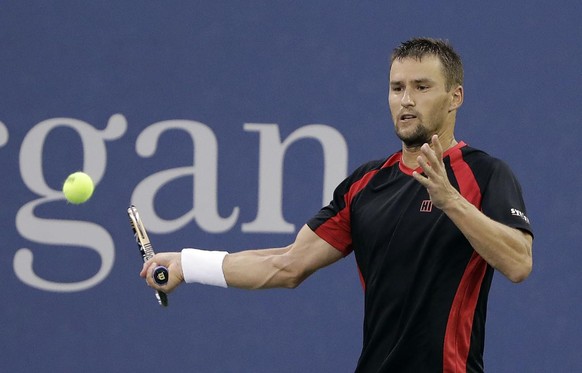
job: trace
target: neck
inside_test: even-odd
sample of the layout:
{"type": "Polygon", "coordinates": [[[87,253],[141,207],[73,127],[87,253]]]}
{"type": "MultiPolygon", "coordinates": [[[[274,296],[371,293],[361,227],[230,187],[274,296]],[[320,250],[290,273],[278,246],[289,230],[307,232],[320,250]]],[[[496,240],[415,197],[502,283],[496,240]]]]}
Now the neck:
{"type": "MultiPolygon", "coordinates": [[[[406,146],[403,142],[402,147],[402,161],[406,167],[411,169],[415,169],[419,167],[418,163],[417,158],[421,153],[420,146],[406,146]]],[[[453,134],[439,134],[439,140],[443,153],[449,149],[453,147],[458,143],[454,138],[453,134]]],[[[429,145],[432,149],[432,145],[429,141],[429,145]]]]}

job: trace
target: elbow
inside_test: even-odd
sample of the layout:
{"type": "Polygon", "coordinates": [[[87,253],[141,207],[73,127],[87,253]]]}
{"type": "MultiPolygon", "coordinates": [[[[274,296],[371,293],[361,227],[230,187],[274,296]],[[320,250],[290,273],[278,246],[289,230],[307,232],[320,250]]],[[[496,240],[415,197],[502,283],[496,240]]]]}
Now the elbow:
{"type": "Polygon", "coordinates": [[[285,286],[285,288],[292,289],[294,289],[298,287],[308,276],[305,272],[298,268],[299,269],[289,271],[289,272],[286,277],[285,286]]]}
{"type": "Polygon", "coordinates": [[[290,255],[283,255],[279,257],[280,261],[277,266],[279,268],[279,272],[282,277],[282,287],[290,289],[294,289],[298,287],[310,274],[300,260],[294,258],[290,255]]]}
{"type": "Polygon", "coordinates": [[[293,277],[295,278],[291,278],[285,283],[284,287],[288,289],[294,289],[298,287],[303,281],[304,280],[298,277],[297,278],[293,277]]]}
{"type": "Polygon", "coordinates": [[[531,257],[529,257],[523,262],[516,266],[513,270],[506,274],[506,276],[511,282],[516,283],[520,283],[524,281],[528,278],[532,271],[533,265],[531,257]]]}
{"type": "Polygon", "coordinates": [[[526,280],[531,272],[531,267],[529,270],[525,269],[524,270],[516,271],[513,273],[507,275],[508,279],[512,282],[517,284],[522,282],[526,280]]]}
{"type": "Polygon", "coordinates": [[[506,274],[507,278],[514,283],[520,283],[524,281],[528,278],[532,271],[533,267],[532,244],[533,237],[529,234],[525,232],[522,232],[524,240],[520,250],[521,254],[515,258],[514,264],[510,270],[506,274]]]}

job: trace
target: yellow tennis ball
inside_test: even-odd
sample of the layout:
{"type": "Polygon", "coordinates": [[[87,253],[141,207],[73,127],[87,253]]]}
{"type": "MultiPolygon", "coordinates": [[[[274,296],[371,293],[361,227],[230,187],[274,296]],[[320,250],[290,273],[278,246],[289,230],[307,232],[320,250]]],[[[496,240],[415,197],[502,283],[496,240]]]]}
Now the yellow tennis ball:
{"type": "Polygon", "coordinates": [[[64,182],[62,190],[64,194],[67,201],[73,204],[80,204],[86,202],[90,198],[93,193],[94,189],[94,184],[90,176],[85,173],[81,172],[77,172],[70,174],[64,182]]]}

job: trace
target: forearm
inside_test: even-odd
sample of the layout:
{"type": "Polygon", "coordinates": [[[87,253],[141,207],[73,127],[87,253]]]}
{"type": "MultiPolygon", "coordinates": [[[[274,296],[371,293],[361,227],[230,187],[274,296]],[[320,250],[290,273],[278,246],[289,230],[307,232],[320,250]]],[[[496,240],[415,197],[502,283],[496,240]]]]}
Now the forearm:
{"type": "Polygon", "coordinates": [[[288,255],[289,247],[284,248],[244,251],[227,255],[224,259],[223,264],[223,272],[228,286],[246,289],[260,289],[281,287],[288,288],[296,287],[301,280],[300,275],[297,271],[298,266],[294,265],[292,257],[288,255]]]}
{"type": "Polygon", "coordinates": [[[513,282],[520,282],[526,279],[532,270],[532,236],[526,233],[492,220],[465,199],[460,195],[452,202],[442,209],[464,235],[478,254],[492,266],[513,282]]]}

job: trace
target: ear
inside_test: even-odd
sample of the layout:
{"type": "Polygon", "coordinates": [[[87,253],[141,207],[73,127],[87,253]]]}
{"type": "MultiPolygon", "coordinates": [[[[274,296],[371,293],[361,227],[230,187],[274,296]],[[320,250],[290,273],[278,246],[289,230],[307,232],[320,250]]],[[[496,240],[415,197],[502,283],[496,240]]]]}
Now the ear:
{"type": "Polygon", "coordinates": [[[464,91],[463,87],[460,85],[451,91],[451,101],[449,109],[449,111],[453,111],[456,110],[462,105],[464,97],[464,91]]]}

